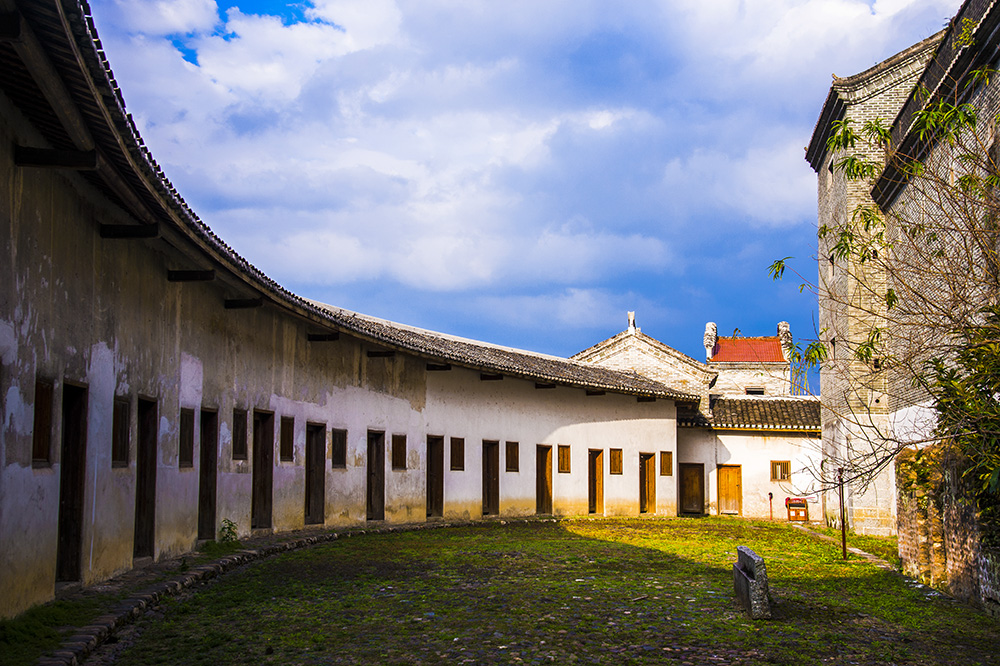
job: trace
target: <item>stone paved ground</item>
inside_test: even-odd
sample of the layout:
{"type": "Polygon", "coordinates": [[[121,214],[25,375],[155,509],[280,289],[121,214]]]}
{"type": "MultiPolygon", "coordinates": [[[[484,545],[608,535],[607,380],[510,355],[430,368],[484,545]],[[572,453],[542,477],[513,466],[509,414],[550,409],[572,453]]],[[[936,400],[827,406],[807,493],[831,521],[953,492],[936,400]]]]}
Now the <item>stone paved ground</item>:
{"type": "Polygon", "coordinates": [[[240,552],[204,562],[197,552],[162,560],[135,568],[94,586],[67,585],[57,590],[55,599],[70,601],[109,597],[123,600],[108,602],[107,611],[88,626],[79,628],[53,653],[40,658],[37,666],[51,666],[84,663],[112,663],[115,656],[127,643],[121,639],[130,635],[135,620],[147,612],[156,612],[157,603],[161,597],[186,593],[236,567],[257,559],[343,537],[375,532],[397,531],[451,526],[451,523],[424,523],[389,527],[352,528],[338,531],[316,528],[254,536],[242,540],[240,552]]]}

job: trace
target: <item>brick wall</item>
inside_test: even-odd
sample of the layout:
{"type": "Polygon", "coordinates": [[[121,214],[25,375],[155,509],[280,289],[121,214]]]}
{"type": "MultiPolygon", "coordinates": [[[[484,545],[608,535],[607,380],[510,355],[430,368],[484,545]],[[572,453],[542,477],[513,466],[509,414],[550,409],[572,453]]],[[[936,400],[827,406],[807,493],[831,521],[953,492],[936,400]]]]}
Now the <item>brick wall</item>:
{"type": "MultiPolygon", "coordinates": [[[[818,248],[819,322],[830,358],[823,363],[820,382],[823,399],[823,452],[829,461],[828,468],[864,469],[873,463],[868,457],[882,453],[878,443],[887,430],[889,405],[886,371],[855,359],[854,352],[858,344],[866,339],[873,325],[881,324],[883,305],[879,298],[884,292],[885,277],[875,263],[860,264],[851,259],[832,259],[832,238],[820,239],[818,248]]],[[[835,80],[833,90],[844,105],[843,118],[851,120],[857,132],[868,120],[881,119],[890,124],[908,97],[933,52],[931,45],[917,45],[859,75],[835,80]]],[[[895,475],[891,468],[869,484],[850,484],[847,489],[848,521],[853,530],[864,533],[889,534],[897,529],[895,475]]],[[[831,165],[844,156],[827,152],[817,170],[819,224],[835,228],[846,224],[857,206],[873,204],[867,184],[848,181],[831,165]]],[[[882,159],[878,151],[870,150],[866,157],[882,159]]],[[[829,128],[818,128],[817,132],[826,132],[829,128]]],[[[831,514],[827,497],[828,521],[831,514]]]]}
{"type": "Polygon", "coordinates": [[[897,486],[899,490],[897,518],[899,538],[899,553],[902,561],[903,573],[944,591],[956,598],[976,605],[1000,618],[1000,553],[981,547],[979,522],[974,500],[968,497],[954,481],[959,478],[960,466],[942,461],[943,451],[941,445],[917,451],[905,450],[896,459],[897,486]]]}

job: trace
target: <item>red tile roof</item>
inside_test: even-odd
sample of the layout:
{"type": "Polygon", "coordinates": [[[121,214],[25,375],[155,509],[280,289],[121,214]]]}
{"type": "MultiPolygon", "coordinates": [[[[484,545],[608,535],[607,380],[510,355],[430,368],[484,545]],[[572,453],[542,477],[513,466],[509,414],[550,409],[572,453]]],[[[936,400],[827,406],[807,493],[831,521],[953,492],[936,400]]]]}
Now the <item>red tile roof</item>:
{"type": "Polygon", "coordinates": [[[711,362],[786,362],[783,356],[780,340],[776,335],[771,337],[737,338],[719,337],[713,351],[711,362]]]}

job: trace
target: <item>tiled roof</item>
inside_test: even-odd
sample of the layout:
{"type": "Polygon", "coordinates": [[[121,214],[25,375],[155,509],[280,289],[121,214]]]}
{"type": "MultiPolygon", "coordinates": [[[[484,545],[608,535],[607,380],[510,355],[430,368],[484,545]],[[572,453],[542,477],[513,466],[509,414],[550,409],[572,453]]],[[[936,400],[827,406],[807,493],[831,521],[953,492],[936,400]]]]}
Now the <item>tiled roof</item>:
{"type": "Polygon", "coordinates": [[[139,135],[104,53],[86,0],[39,0],[19,4],[20,11],[44,49],[67,92],[66,114],[75,122],[74,112],[78,108],[80,121],[68,129],[33,81],[37,75],[15,50],[0,41],[0,89],[27,116],[45,141],[55,149],[96,149],[100,156],[98,169],[78,173],[107,198],[133,216],[137,224],[158,225],[156,234],[189,259],[193,268],[211,268],[228,276],[217,281],[227,298],[254,300],[306,322],[317,332],[345,332],[368,343],[474,369],[548,383],[641,396],[693,401],[699,398],[635,373],[612,370],[556,357],[491,345],[408,327],[315,303],[285,289],[232,249],[202,221],[170,183],[139,135]]]}
{"type": "Polygon", "coordinates": [[[776,335],[768,337],[719,337],[713,351],[711,362],[774,362],[785,363],[780,340],[776,335]]]}
{"type": "Polygon", "coordinates": [[[313,302],[339,327],[390,347],[407,351],[434,360],[445,361],[466,367],[548,383],[552,383],[631,394],[694,401],[698,401],[698,396],[676,390],[636,372],[615,370],[588,363],[476,341],[408,326],[313,302]]]}
{"type": "Polygon", "coordinates": [[[715,398],[711,404],[711,416],[707,417],[692,406],[678,405],[678,425],[682,427],[701,427],[722,430],[746,430],[816,432],[821,432],[820,401],[814,398],[806,397],[732,396],[715,398]]]}
{"type": "Polygon", "coordinates": [[[913,67],[923,68],[943,39],[947,28],[858,74],[842,78],[834,75],[834,80],[811,136],[811,140],[806,150],[806,159],[817,173],[822,166],[827,152],[827,143],[834,121],[842,119],[848,103],[857,103],[896,83],[901,78],[909,77],[913,67]]]}

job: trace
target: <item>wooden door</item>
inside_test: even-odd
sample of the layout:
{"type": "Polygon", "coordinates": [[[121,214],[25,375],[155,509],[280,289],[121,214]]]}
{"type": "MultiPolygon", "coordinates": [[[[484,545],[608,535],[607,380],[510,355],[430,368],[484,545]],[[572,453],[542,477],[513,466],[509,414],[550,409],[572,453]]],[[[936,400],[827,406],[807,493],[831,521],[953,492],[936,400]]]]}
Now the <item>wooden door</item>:
{"type": "Polygon", "coordinates": [[[198,520],[198,538],[204,540],[215,539],[217,474],[218,440],[218,417],[217,412],[201,410],[200,442],[199,489],[198,520]]]}
{"type": "Polygon", "coordinates": [[[602,514],[604,510],[603,483],[603,450],[588,450],[588,509],[589,513],[598,514],[602,514]]]}
{"type": "Polygon", "coordinates": [[[305,496],[304,519],[305,524],[323,524],[325,520],[325,471],[326,449],[326,429],[324,425],[314,424],[307,424],[306,435],[305,480],[305,496]]]}
{"type": "Polygon", "coordinates": [[[704,514],[704,464],[682,463],[679,466],[680,480],[681,512],[691,514],[704,514]]]}
{"type": "Polygon", "coordinates": [[[640,502],[640,513],[656,513],[656,487],[655,456],[651,453],[640,453],[639,470],[640,502]]]}
{"type": "Polygon", "coordinates": [[[367,460],[367,471],[366,516],[368,520],[384,520],[385,516],[385,437],[384,432],[368,431],[367,460]]]}
{"type": "Polygon", "coordinates": [[[136,464],[136,483],[133,558],[153,557],[154,553],[155,529],[158,420],[157,402],[140,398],[138,402],[138,430],[136,464]]]}
{"type": "Polygon", "coordinates": [[[427,436],[427,462],[428,466],[427,477],[427,487],[426,516],[431,517],[443,517],[444,473],[444,438],[440,436],[427,436]]]}
{"type": "Polygon", "coordinates": [[[742,498],[741,469],[740,465],[718,465],[719,500],[719,513],[724,514],[741,515],[742,498]]]}
{"type": "Polygon", "coordinates": [[[552,446],[537,445],[536,450],[536,514],[548,515],[552,513],[553,506],[552,477],[552,446]]]}
{"type": "Polygon", "coordinates": [[[85,487],[87,412],[88,397],[86,388],[64,384],[62,410],[62,441],[61,448],[56,575],[56,581],[81,581],[82,530],[85,487]]]}
{"type": "Polygon", "coordinates": [[[255,529],[271,528],[272,514],[274,447],[274,417],[273,413],[255,411],[253,418],[253,452],[251,514],[251,527],[255,529]]]}
{"type": "Polygon", "coordinates": [[[483,440],[483,497],[482,507],[483,515],[499,515],[499,441],[483,440]]]}

